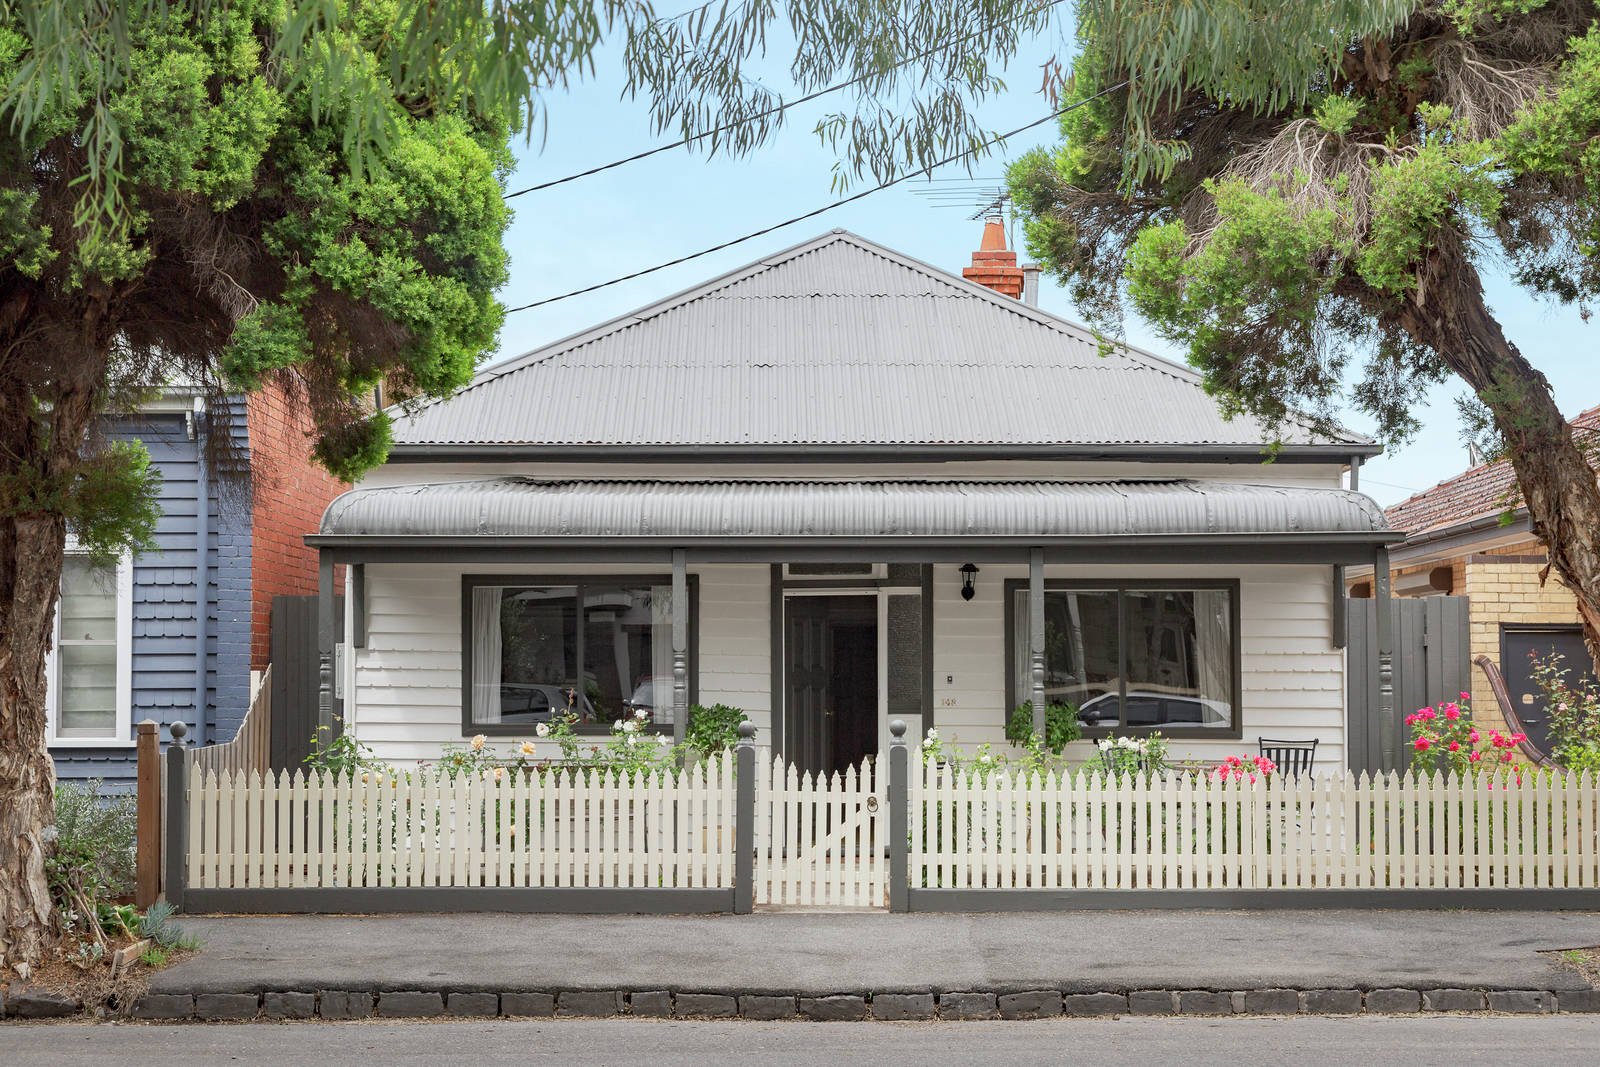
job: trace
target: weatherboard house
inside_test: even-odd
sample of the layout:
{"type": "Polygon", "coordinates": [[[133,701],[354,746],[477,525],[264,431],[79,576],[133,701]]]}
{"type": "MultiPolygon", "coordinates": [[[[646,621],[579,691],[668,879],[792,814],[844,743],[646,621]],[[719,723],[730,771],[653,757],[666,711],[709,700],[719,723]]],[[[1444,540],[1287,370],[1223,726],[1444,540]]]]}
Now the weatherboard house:
{"type": "Polygon", "coordinates": [[[742,707],[766,744],[806,769],[832,771],[884,751],[892,719],[959,745],[1002,744],[1008,715],[1022,702],[1075,704],[1088,738],[1161,730],[1178,757],[1205,759],[1255,747],[1258,736],[1318,741],[1318,766],[1373,765],[1372,733],[1347,720],[1347,691],[1379,684],[1347,674],[1340,567],[1381,562],[1395,534],[1375,502],[1346,486],[1376,447],[1367,438],[1289,427],[1272,463],[1262,462],[1270,434],[1248,418],[1224,419],[1192,370],[1124,345],[1104,353],[1088,330],[1032,306],[1029,281],[996,222],[961,278],[844,231],[828,233],[488,370],[450,398],[427,403],[398,421],[390,460],[332,503],[307,543],[321,554],[323,714],[392,764],[427,759],[478,734],[508,754],[537,731],[568,706],[599,736],[619,717],[644,715],[664,735],[681,735],[692,703],[742,707]],[[342,619],[331,591],[346,568],[342,619]]]}

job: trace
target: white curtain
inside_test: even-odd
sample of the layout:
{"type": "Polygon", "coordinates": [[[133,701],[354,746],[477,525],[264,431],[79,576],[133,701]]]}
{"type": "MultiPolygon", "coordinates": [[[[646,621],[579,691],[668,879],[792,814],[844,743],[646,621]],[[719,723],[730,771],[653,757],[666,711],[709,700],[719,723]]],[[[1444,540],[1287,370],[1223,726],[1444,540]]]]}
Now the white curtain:
{"type": "Polygon", "coordinates": [[[1196,590],[1194,594],[1195,642],[1197,665],[1196,673],[1200,697],[1228,705],[1232,702],[1232,667],[1231,616],[1228,592],[1221,590],[1196,590]]]}
{"type": "Polygon", "coordinates": [[[503,590],[499,587],[478,587],[473,590],[472,633],[472,722],[477,723],[497,723],[501,717],[500,693],[502,677],[502,638],[500,612],[503,590]]]}
{"type": "Polygon", "coordinates": [[[675,722],[672,646],[672,628],[673,606],[670,586],[653,586],[651,590],[652,620],[651,638],[652,718],[656,724],[671,725],[675,722]]]}

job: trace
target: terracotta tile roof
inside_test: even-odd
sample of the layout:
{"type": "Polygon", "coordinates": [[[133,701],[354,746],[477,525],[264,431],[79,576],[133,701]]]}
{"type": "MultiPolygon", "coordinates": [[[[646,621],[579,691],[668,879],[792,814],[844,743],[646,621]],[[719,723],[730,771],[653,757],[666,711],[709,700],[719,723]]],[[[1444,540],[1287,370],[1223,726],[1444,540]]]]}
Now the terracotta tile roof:
{"type": "MultiPolygon", "coordinates": [[[[1407,533],[1410,539],[1483,516],[1521,507],[1522,503],[1514,472],[1509,461],[1501,459],[1475,467],[1386,509],[1385,514],[1391,526],[1407,533]]],[[[1578,414],[1571,423],[1575,430],[1600,432],[1600,405],[1578,414]]]]}

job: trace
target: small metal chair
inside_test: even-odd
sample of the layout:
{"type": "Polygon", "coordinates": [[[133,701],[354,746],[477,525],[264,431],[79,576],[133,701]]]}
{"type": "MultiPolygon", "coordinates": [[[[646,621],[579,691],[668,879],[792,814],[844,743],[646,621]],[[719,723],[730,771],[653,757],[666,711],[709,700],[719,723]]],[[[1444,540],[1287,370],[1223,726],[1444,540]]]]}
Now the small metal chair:
{"type": "Polygon", "coordinates": [[[1310,774],[1313,766],[1318,741],[1314,739],[1308,742],[1270,739],[1262,737],[1257,739],[1259,755],[1271,760],[1277,767],[1280,773],[1296,778],[1303,774],[1310,774]]]}

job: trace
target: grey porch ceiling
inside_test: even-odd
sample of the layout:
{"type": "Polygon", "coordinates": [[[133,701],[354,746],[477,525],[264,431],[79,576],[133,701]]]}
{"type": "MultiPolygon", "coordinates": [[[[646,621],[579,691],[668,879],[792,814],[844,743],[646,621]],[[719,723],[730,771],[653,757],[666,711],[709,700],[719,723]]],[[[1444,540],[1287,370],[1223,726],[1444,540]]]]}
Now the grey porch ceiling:
{"type": "Polygon", "coordinates": [[[550,480],[506,478],[350,490],[329,505],[319,532],[343,540],[424,538],[661,539],[707,537],[809,539],[1149,537],[1167,535],[1232,535],[1269,538],[1286,535],[1360,536],[1373,542],[1395,539],[1379,507],[1366,496],[1346,490],[1187,480],[1006,481],[550,480]]]}
{"type": "MultiPolygon", "coordinates": [[[[394,458],[426,458],[431,449],[470,459],[470,446],[526,446],[531,452],[588,446],[775,447],[879,446],[1260,445],[1272,436],[1250,418],[1224,419],[1192,370],[1128,347],[1102,354],[1089,330],[843,231],[834,231],[626,316],[486,370],[464,389],[396,421],[394,458]]],[[[1282,439],[1290,444],[1371,444],[1356,434],[1314,439],[1304,426],[1289,426],[1282,439]]]]}

